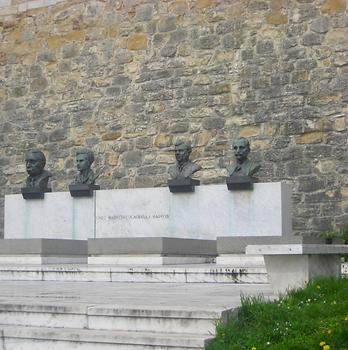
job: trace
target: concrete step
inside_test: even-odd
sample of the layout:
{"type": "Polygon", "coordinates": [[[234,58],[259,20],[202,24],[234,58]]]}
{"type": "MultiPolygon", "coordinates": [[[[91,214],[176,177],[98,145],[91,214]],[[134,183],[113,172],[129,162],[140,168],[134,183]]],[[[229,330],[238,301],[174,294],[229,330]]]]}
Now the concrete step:
{"type": "Polygon", "coordinates": [[[234,312],[241,304],[240,295],[262,295],[272,300],[275,296],[268,284],[212,283],[178,283],[74,282],[48,281],[1,281],[0,286],[0,350],[68,350],[151,349],[183,350],[203,349],[207,342],[214,336],[216,320],[224,320],[234,312]]]}
{"type": "Polygon", "coordinates": [[[88,282],[110,282],[167,283],[240,283],[244,284],[261,283],[267,283],[267,274],[264,266],[238,266],[238,264],[228,264],[224,265],[212,264],[174,265],[170,266],[150,265],[141,266],[127,265],[122,266],[106,265],[77,265],[0,265],[0,281],[57,281],[88,282]]]}
{"type": "Polygon", "coordinates": [[[37,327],[13,326],[0,325],[1,340],[0,345],[0,350],[64,350],[70,349],[79,350],[112,350],[116,349],[121,350],[142,350],[146,349],[157,350],[181,350],[179,349],[192,350],[203,349],[213,337],[208,334],[203,335],[191,334],[182,334],[143,332],[94,330],[73,328],[59,328],[37,327]]]}
{"type": "Polygon", "coordinates": [[[76,305],[69,303],[62,303],[24,302],[14,301],[10,303],[0,303],[0,325],[12,325],[38,327],[63,328],[74,328],[96,330],[135,331],[141,331],[161,333],[172,332],[170,333],[195,334],[215,334],[215,328],[218,320],[226,321],[233,314],[233,309],[217,310],[206,310],[190,308],[180,309],[158,308],[151,306],[139,308],[130,308],[104,304],[94,305],[76,305]]]}

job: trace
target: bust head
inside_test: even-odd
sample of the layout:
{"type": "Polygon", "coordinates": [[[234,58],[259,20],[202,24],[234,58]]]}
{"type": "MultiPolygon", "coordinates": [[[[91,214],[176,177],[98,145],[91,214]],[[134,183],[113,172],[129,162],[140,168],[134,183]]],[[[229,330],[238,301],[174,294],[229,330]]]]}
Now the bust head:
{"type": "Polygon", "coordinates": [[[243,163],[247,159],[248,155],[250,152],[250,145],[248,140],[244,137],[237,138],[234,142],[232,147],[236,158],[237,159],[237,163],[243,163]]]}
{"type": "Polygon", "coordinates": [[[189,157],[191,153],[192,149],[190,144],[186,142],[182,141],[178,141],[175,145],[175,155],[177,162],[181,164],[186,162],[189,161],[189,157]]]}
{"type": "Polygon", "coordinates": [[[41,174],[42,173],[46,163],[46,160],[45,156],[42,151],[36,149],[32,149],[27,152],[25,157],[26,167],[27,172],[30,176],[34,177],[41,174]]]}
{"type": "Polygon", "coordinates": [[[76,166],[78,171],[82,172],[90,169],[91,165],[94,161],[94,156],[93,152],[87,149],[81,149],[76,152],[76,166]]]}

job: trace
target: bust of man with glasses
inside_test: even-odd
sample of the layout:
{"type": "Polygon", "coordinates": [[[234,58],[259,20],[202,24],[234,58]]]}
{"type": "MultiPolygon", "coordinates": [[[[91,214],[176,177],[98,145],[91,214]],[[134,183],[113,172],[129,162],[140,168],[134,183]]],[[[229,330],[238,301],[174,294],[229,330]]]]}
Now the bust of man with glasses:
{"type": "Polygon", "coordinates": [[[48,184],[49,178],[53,175],[48,171],[44,169],[46,162],[45,154],[41,151],[36,149],[31,149],[26,153],[25,158],[26,168],[28,175],[26,182],[26,188],[31,189],[35,189],[44,192],[50,191],[48,188],[48,184]]]}

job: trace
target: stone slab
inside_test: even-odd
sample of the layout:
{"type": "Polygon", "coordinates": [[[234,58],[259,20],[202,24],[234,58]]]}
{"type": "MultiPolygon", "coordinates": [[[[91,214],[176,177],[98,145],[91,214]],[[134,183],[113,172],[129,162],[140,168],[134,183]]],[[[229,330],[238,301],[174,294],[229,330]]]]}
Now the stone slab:
{"type": "Polygon", "coordinates": [[[339,255],[335,254],[330,255],[326,254],[309,254],[301,255],[295,254],[293,255],[266,255],[264,256],[266,268],[268,275],[269,281],[275,293],[283,294],[284,293],[291,289],[302,287],[312,279],[320,277],[340,277],[341,267],[339,255]]]}
{"type": "Polygon", "coordinates": [[[121,255],[103,255],[99,256],[88,256],[88,264],[93,265],[125,265],[129,264],[138,265],[169,265],[192,264],[197,264],[210,263],[214,262],[214,258],[195,256],[173,256],[149,255],[143,256],[135,255],[137,256],[121,255]]]}
{"type": "Polygon", "coordinates": [[[0,242],[0,264],[80,264],[87,263],[87,255],[88,249],[86,240],[34,239],[2,239],[0,242]]]}
{"type": "Polygon", "coordinates": [[[29,254],[27,255],[10,255],[8,256],[4,255],[0,255],[0,264],[38,264],[42,265],[47,264],[86,264],[88,261],[87,255],[69,255],[65,256],[63,255],[53,256],[55,255],[45,256],[33,254],[29,254]]]}
{"type": "Polygon", "coordinates": [[[65,329],[61,328],[10,326],[5,325],[0,327],[3,343],[7,350],[63,350],[67,349],[84,350],[94,350],[96,349],[109,350],[117,349],[122,350],[138,350],[142,349],[157,350],[165,349],[176,350],[203,350],[213,338],[210,334],[200,335],[192,334],[188,335],[180,333],[175,334],[171,333],[143,332],[132,332],[108,330],[65,329]]]}
{"type": "Polygon", "coordinates": [[[229,265],[237,267],[263,267],[265,266],[264,259],[262,255],[254,255],[256,256],[241,254],[223,254],[216,257],[216,264],[219,265],[229,265]]]}
{"type": "Polygon", "coordinates": [[[136,237],[132,238],[108,238],[88,239],[88,255],[142,255],[155,254],[163,256],[171,255],[182,256],[188,256],[197,255],[202,256],[207,255],[212,256],[216,256],[216,240],[185,239],[164,237],[136,237]]]}
{"type": "Polygon", "coordinates": [[[84,240],[75,240],[53,239],[2,239],[0,242],[0,255],[12,255],[35,254],[46,256],[67,255],[87,255],[88,249],[88,243],[84,240]]]}
{"type": "Polygon", "coordinates": [[[261,245],[284,244],[286,243],[291,244],[325,244],[325,238],[311,237],[293,236],[289,235],[284,237],[267,236],[259,237],[245,237],[241,236],[235,237],[217,237],[217,251],[219,255],[226,254],[236,254],[245,253],[246,246],[251,245],[261,245]]]}
{"type": "Polygon", "coordinates": [[[339,277],[342,269],[341,265],[340,254],[348,254],[348,245],[338,244],[273,244],[271,245],[248,245],[246,248],[246,254],[261,254],[264,256],[265,264],[269,279],[272,287],[276,293],[284,293],[290,289],[302,287],[313,278],[322,277],[339,277]]]}
{"type": "Polygon", "coordinates": [[[9,265],[0,265],[0,281],[36,281],[67,282],[100,282],[167,283],[173,284],[178,283],[199,283],[203,284],[208,283],[217,284],[245,284],[256,283],[263,284],[268,283],[267,275],[265,267],[240,267],[237,265],[220,265],[204,263],[205,264],[147,265],[85,265],[36,265],[31,264],[21,265],[15,264],[9,265]]]}
{"type": "Polygon", "coordinates": [[[5,228],[4,237],[9,239],[16,238],[43,238],[66,239],[74,239],[81,240],[95,237],[95,196],[91,198],[72,198],[69,192],[56,192],[52,193],[45,193],[44,199],[24,200],[20,194],[16,195],[5,195],[5,228]]]}
{"type": "MultiPolygon", "coordinates": [[[[89,282],[27,282],[2,282],[0,286],[1,304],[0,330],[2,335],[2,346],[8,350],[48,350],[79,349],[83,350],[102,349],[169,349],[176,350],[196,348],[203,349],[205,345],[205,338],[213,338],[216,322],[220,319],[225,320],[240,304],[240,295],[257,295],[263,292],[268,297],[274,297],[268,285],[207,284],[187,283],[119,283],[101,282],[93,284],[89,282]]],[[[65,271],[60,267],[60,274],[65,271]]]]}
{"type": "Polygon", "coordinates": [[[289,184],[279,183],[255,183],[253,191],[228,191],[225,184],[217,185],[197,186],[194,193],[170,193],[168,188],[150,188],[111,190],[97,191],[96,196],[96,238],[115,237],[170,237],[204,239],[215,239],[219,236],[287,236],[292,234],[291,219],[291,189],[289,184]]]}
{"type": "Polygon", "coordinates": [[[92,198],[72,198],[69,192],[46,193],[43,200],[25,200],[19,195],[5,195],[5,238],[45,238],[78,239],[122,237],[167,237],[215,240],[217,236],[291,236],[291,192],[289,184],[279,183],[256,183],[253,191],[228,191],[225,184],[217,185],[197,186],[195,193],[170,193],[168,188],[144,188],[96,191],[92,198]]]}
{"type": "Polygon", "coordinates": [[[250,245],[246,247],[246,254],[252,254],[250,255],[260,254],[265,256],[268,255],[333,255],[348,254],[348,245],[324,244],[273,244],[271,245],[250,245]]]}

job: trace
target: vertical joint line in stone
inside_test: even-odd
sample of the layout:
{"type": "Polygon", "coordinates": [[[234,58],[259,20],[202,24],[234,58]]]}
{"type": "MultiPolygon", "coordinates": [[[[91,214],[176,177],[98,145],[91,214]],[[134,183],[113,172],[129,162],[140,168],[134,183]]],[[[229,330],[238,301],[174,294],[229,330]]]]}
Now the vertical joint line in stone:
{"type": "Polygon", "coordinates": [[[93,237],[94,239],[98,238],[96,236],[96,191],[93,191],[93,237]]]}

